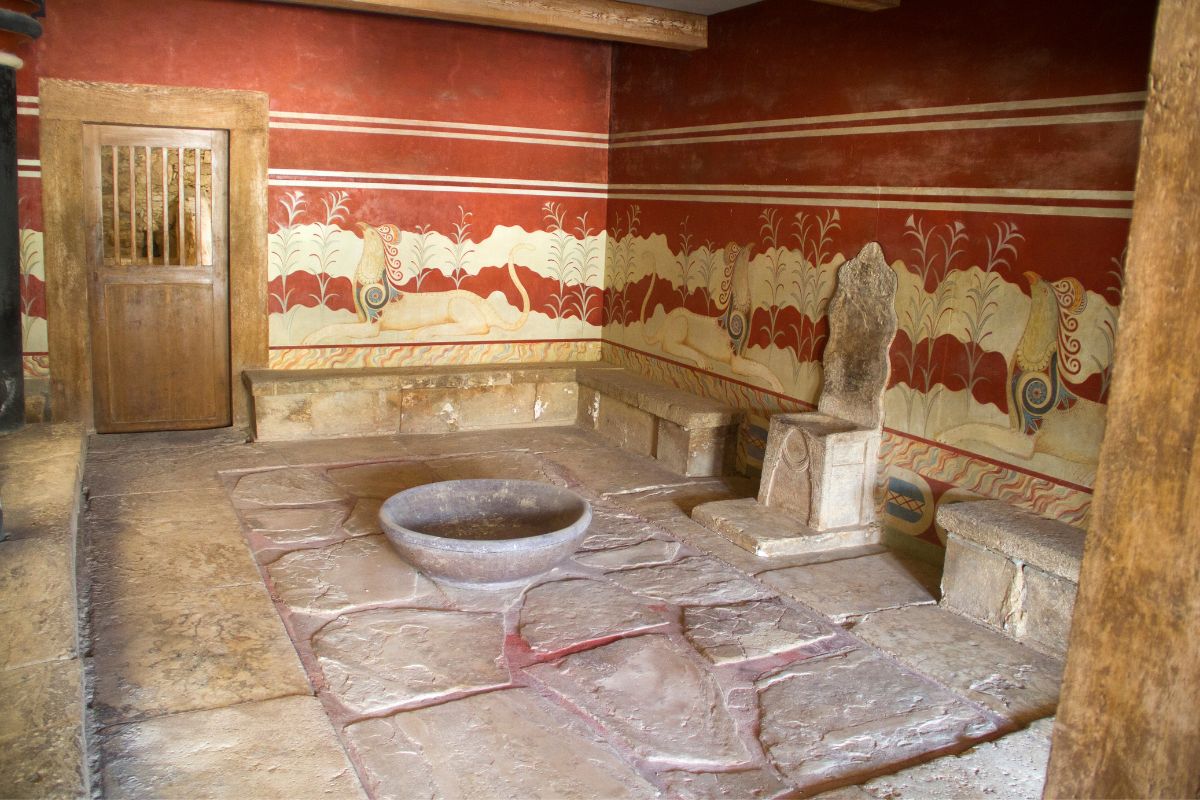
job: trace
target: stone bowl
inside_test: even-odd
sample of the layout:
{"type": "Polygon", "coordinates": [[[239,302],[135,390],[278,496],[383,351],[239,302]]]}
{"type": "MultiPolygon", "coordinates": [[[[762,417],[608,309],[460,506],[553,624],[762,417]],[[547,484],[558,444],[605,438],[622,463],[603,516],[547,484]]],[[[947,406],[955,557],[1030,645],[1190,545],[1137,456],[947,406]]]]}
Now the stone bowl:
{"type": "Polygon", "coordinates": [[[592,512],[587,501],[567,489],[535,481],[482,479],[446,481],[419,486],[394,494],[382,504],[379,514],[384,533],[403,558],[428,576],[454,585],[495,587],[519,584],[547,571],[572,554],[591,522],[592,512]]]}

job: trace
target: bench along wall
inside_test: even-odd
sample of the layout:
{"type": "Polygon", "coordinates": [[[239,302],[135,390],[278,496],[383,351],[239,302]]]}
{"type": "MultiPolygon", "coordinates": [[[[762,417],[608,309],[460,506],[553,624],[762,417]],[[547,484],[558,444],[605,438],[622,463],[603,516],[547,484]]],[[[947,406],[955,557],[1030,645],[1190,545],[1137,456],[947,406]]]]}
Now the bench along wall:
{"type": "Polygon", "coordinates": [[[1149,0],[1100,6],[1083,0],[1045,3],[1034,0],[906,0],[899,8],[866,15],[813,2],[768,1],[711,18],[709,50],[687,55],[621,45],[615,52],[609,219],[610,252],[605,302],[605,358],[757,413],[757,420],[741,437],[742,462],[761,460],[769,412],[812,407],[819,393],[826,313],[839,265],[869,241],[879,241],[899,280],[897,311],[900,329],[892,347],[878,503],[887,528],[937,543],[945,536],[934,524],[936,505],[981,495],[1003,499],[1078,525],[1087,517],[1110,375],[1155,4],[1149,0]]]}
{"type": "Polygon", "coordinates": [[[37,80],[42,77],[111,82],[256,90],[270,94],[270,339],[272,367],[373,366],[590,359],[598,358],[603,268],[610,48],[607,44],[456,24],[233,0],[56,0],[48,7],[44,37],[21,54],[19,147],[27,374],[47,375],[41,231],[37,80]],[[465,289],[490,309],[488,330],[365,331],[347,326],[361,321],[354,290],[360,267],[385,274],[388,296],[465,289]],[[515,245],[529,245],[515,253],[515,278],[506,264],[515,245]]]}

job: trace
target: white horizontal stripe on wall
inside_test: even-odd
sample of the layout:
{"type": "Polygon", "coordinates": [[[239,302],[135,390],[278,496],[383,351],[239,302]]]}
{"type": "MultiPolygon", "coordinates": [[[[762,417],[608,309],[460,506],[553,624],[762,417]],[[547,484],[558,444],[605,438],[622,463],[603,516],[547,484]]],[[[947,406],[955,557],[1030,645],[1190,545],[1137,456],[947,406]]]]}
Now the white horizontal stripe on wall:
{"type": "Polygon", "coordinates": [[[410,128],[375,127],[299,122],[280,122],[272,121],[269,126],[273,129],[285,129],[347,133],[453,139],[462,140],[474,140],[596,149],[607,149],[609,145],[605,142],[599,142],[526,136],[439,131],[410,128]]]}
{"type": "Polygon", "coordinates": [[[642,194],[609,193],[609,199],[647,201],[676,201],[680,202],[793,206],[894,209],[907,210],[954,211],[984,213],[1007,213],[1025,215],[1131,219],[1131,209],[1127,208],[957,202],[935,202],[908,200],[859,199],[840,197],[807,197],[723,195],[642,194]]]}
{"type": "Polygon", "coordinates": [[[1130,111],[1019,117],[952,120],[921,123],[904,123],[807,129],[802,130],[654,139],[615,143],[609,147],[617,149],[667,146],[689,144],[731,143],[843,136],[1007,128],[1133,122],[1140,122],[1143,111],[1130,111]]]}
{"type": "Polygon", "coordinates": [[[685,185],[623,184],[606,188],[603,184],[466,176],[441,176],[289,169],[270,169],[270,185],[278,187],[354,189],[608,199],[708,203],[958,211],[1111,218],[1130,218],[1129,207],[1070,206],[1030,203],[994,203],[957,199],[936,201],[922,200],[886,200],[880,196],[899,196],[959,198],[996,198],[1097,201],[1129,204],[1133,193],[1121,191],[1058,189],[914,187],[685,185]],[[730,189],[754,194],[714,194],[710,192],[730,189]],[[786,196],[790,191],[817,194],[813,197],[786,196]],[[835,195],[862,194],[869,197],[855,198],[835,195]],[[686,191],[655,192],[669,187],[686,191]]]}
{"type": "Polygon", "coordinates": [[[436,181],[454,183],[483,184],[497,184],[507,186],[541,186],[557,188],[584,189],[607,191],[609,186],[603,183],[588,183],[521,179],[417,174],[356,172],[273,168],[269,170],[269,176],[285,178],[298,176],[323,179],[334,178],[423,182],[436,181]]]}
{"type": "Polygon", "coordinates": [[[361,123],[383,126],[447,128],[460,130],[528,134],[543,136],[580,138],[607,141],[609,135],[604,132],[597,133],[580,131],[459,122],[379,117],[281,111],[270,111],[271,118],[328,122],[361,123]]]}
{"type": "Polygon", "coordinates": [[[782,185],[722,184],[610,184],[609,191],[660,191],[810,194],[855,194],[874,195],[1017,198],[1039,198],[1061,200],[1089,200],[1119,202],[1132,202],[1134,195],[1132,191],[1069,189],[1006,188],[976,188],[877,186],[782,185]]]}
{"type": "Polygon", "coordinates": [[[856,122],[929,116],[976,114],[1030,110],[1045,110],[1130,103],[1144,103],[1147,96],[1146,91],[1016,101],[1010,101],[915,108],[751,121],[633,131],[614,134],[610,137],[612,141],[655,136],[782,127],[848,122],[856,122]]]}
{"type": "Polygon", "coordinates": [[[571,191],[556,189],[539,190],[531,188],[516,188],[438,184],[380,182],[370,181],[344,181],[330,180],[277,178],[268,180],[270,186],[284,187],[354,189],[369,189],[395,191],[430,192],[473,194],[515,195],[541,197],[560,197],[605,199],[606,194],[602,192],[571,191]]]}

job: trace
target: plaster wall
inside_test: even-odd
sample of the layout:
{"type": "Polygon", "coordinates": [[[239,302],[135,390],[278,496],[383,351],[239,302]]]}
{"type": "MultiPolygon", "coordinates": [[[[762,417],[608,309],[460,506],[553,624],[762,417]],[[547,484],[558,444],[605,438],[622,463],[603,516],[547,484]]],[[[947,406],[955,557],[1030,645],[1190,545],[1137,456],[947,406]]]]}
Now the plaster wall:
{"type": "Polygon", "coordinates": [[[610,47],[602,43],[463,25],[236,0],[161,2],[150,0],[56,0],[47,11],[44,36],[21,54],[27,65],[19,74],[22,268],[27,375],[47,375],[37,87],[39,77],[266,91],[270,97],[270,364],[285,368],[594,359],[599,356],[603,267],[610,47]],[[368,236],[375,242],[383,299],[395,301],[405,293],[463,291],[480,299],[489,322],[484,330],[417,329],[373,332],[344,327],[370,318],[356,304],[356,275],[368,236]],[[514,254],[515,281],[506,266],[516,245],[525,245],[514,254]]]}
{"type": "Polygon", "coordinates": [[[686,54],[619,45],[614,59],[605,358],[749,409],[753,415],[741,438],[741,461],[751,467],[762,458],[768,413],[813,407],[819,397],[826,314],[839,265],[872,239],[880,242],[900,281],[896,305],[900,328],[892,349],[878,505],[888,529],[937,543],[945,540],[934,524],[936,505],[981,496],[1000,498],[1082,526],[1087,520],[1111,372],[1155,3],[907,0],[898,8],[868,15],[813,2],[768,1],[711,18],[709,50],[686,54]],[[695,346],[707,336],[728,340],[736,359],[695,346]]]}

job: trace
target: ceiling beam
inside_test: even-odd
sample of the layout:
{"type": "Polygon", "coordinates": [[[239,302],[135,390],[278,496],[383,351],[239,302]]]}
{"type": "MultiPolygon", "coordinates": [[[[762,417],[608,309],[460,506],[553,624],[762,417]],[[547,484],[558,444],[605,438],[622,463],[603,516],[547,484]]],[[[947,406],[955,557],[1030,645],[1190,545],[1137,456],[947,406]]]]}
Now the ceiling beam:
{"type": "Polygon", "coordinates": [[[266,0],[306,6],[341,9],[460,22],[571,36],[648,45],[684,50],[695,50],[707,47],[707,17],[699,15],[614,0],[266,0]]]}
{"type": "Polygon", "coordinates": [[[870,12],[895,8],[900,5],[901,0],[814,0],[814,1],[836,6],[857,10],[870,12]]]}

